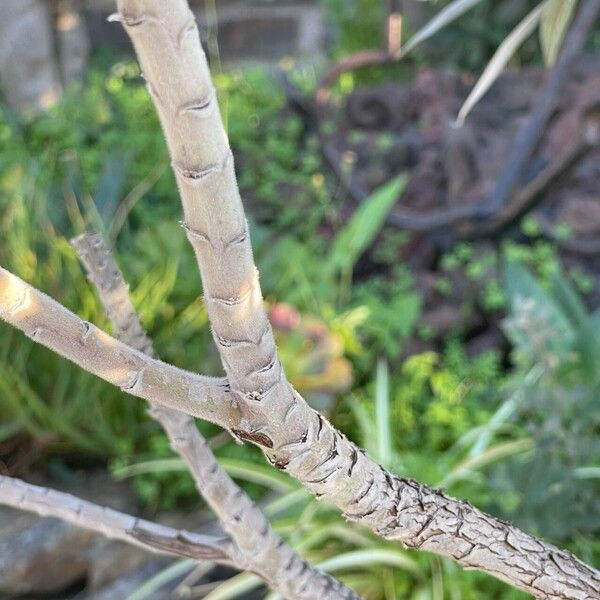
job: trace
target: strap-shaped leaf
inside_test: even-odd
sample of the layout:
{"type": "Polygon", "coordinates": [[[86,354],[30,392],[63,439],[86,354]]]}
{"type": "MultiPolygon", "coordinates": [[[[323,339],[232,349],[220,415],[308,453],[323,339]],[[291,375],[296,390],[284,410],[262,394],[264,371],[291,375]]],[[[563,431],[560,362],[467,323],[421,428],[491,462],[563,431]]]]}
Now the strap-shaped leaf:
{"type": "Polygon", "coordinates": [[[443,28],[461,16],[482,0],[455,0],[441,10],[430,20],[410,38],[406,45],[401,50],[402,57],[407,54],[417,46],[431,37],[443,28]]]}
{"type": "Polygon", "coordinates": [[[539,36],[542,51],[546,65],[551,66],[555,63],[557,56],[579,0],[550,0],[548,5],[541,17],[539,36]]]}
{"type": "Polygon", "coordinates": [[[502,72],[510,59],[527,38],[533,33],[548,5],[549,0],[545,0],[537,6],[515,27],[498,48],[461,108],[457,118],[457,124],[462,125],[466,117],[472,109],[486,93],[502,72]]]}

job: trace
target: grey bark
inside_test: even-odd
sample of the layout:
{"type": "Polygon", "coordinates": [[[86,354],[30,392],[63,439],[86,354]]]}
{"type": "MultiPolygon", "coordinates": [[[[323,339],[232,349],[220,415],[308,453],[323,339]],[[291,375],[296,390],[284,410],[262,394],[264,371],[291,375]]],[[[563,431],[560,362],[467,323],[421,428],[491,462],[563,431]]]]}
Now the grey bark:
{"type": "Polygon", "coordinates": [[[481,569],[541,598],[599,598],[600,574],[570,555],[525,534],[510,525],[486,515],[464,502],[405,478],[388,473],[358,449],[309,406],[288,382],[277,355],[273,335],[264,308],[247,226],[236,181],[233,158],[223,127],[209,71],[192,13],[184,0],[165,3],[158,0],[118,0],[119,19],[131,38],[164,131],[183,204],[185,229],[197,257],[214,338],[242,417],[240,427],[231,430],[241,440],[257,444],[273,464],[295,476],[310,492],[340,508],[348,519],[362,523],[386,538],[400,540],[407,546],[433,551],[453,558],[467,568],[481,569]]]}
{"type": "Polygon", "coordinates": [[[86,501],[69,494],[30,484],[15,478],[0,475],[0,504],[36,513],[42,516],[55,517],[103,535],[108,538],[123,541],[140,547],[150,552],[169,555],[189,557],[198,560],[209,560],[231,566],[244,565],[234,544],[227,537],[219,538],[175,529],[157,524],[105,507],[86,501]]]}
{"type": "MultiPolygon", "coordinates": [[[[150,413],[164,428],[172,449],[179,454],[186,464],[199,492],[216,514],[223,528],[236,543],[246,569],[256,573],[270,586],[286,598],[299,600],[317,598],[334,600],[340,598],[357,599],[356,595],[338,581],[312,567],[278,536],[259,509],[221,467],[191,417],[182,412],[152,404],[150,413]]],[[[94,233],[79,236],[71,241],[88,272],[88,277],[98,290],[103,305],[114,327],[117,338],[133,348],[154,357],[152,343],[144,331],[129,295],[129,289],[111,253],[101,235],[94,233]]]]}

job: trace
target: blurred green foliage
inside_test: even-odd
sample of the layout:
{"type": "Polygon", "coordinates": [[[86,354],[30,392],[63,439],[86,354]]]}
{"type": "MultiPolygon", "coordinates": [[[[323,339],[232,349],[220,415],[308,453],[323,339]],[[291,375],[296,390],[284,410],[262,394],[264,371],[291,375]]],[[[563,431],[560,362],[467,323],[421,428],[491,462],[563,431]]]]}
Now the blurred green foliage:
{"type": "MultiPolygon", "coordinates": [[[[454,23],[440,30],[415,56],[419,63],[438,64],[478,71],[489,61],[498,46],[525,15],[538,4],[540,0],[505,0],[501,2],[483,0],[454,23]]],[[[384,28],[387,6],[386,0],[320,0],[334,26],[334,32],[331,42],[331,51],[334,57],[343,56],[360,50],[384,48],[384,28]]],[[[406,12],[417,16],[416,20],[404,24],[404,39],[408,39],[427,20],[437,13],[453,0],[404,0],[406,12]]],[[[541,57],[538,41],[533,37],[520,51],[517,60],[524,62],[539,61],[541,57]]]]}
{"type": "MultiPolygon", "coordinates": [[[[575,290],[561,286],[555,249],[544,241],[506,245],[502,252],[511,260],[535,268],[536,278],[513,269],[507,283],[500,274],[498,250],[476,254],[470,245],[461,245],[441,258],[441,268],[484,284],[477,302],[489,312],[511,310],[509,336],[517,352],[512,373],[507,373],[505,358],[495,351],[468,357],[456,336],[449,336],[442,350],[402,357],[406,341],[418,328],[422,301],[407,267],[399,264],[381,224],[402,182],[398,179],[377,190],[345,224],[340,220],[336,185],[329,179],[314,137],[306,136],[297,117],[288,113],[276,84],[262,71],[220,73],[216,83],[239,174],[240,187],[250,212],[253,242],[267,301],[272,308],[287,302],[306,324],[278,335],[282,360],[295,381],[340,374],[341,358],[352,364],[352,390],[329,408],[334,422],[379,460],[399,472],[439,486],[524,524],[527,528],[574,547],[589,562],[599,555],[591,540],[598,530],[593,504],[598,480],[597,374],[600,370],[589,358],[600,356],[598,315],[585,312],[575,290]],[[545,334],[543,344],[526,331],[517,297],[531,297],[545,307],[528,326],[545,334]],[[367,278],[355,278],[355,268],[367,250],[385,269],[367,278]],[[324,328],[325,347],[307,342],[307,327],[324,328]],[[584,523],[583,510],[594,516],[584,523]]],[[[92,225],[116,243],[118,261],[131,284],[132,297],[161,357],[181,367],[216,375],[221,370],[212,342],[194,257],[178,224],[180,207],[162,136],[150,101],[132,62],[119,62],[108,68],[92,69],[84,88],[71,90],[50,112],[25,121],[4,109],[0,114],[0,263],[87,319],[109,329],[94,291],[89,286],[67,239],[92,225]]],[[[138,400],[129,398],[0,324],[0,443],[25,432],[36,451],[74,468],[91,461],[109,463],[118,476],[133,476],[146,508],[170,507],[197,500],[192,481],[173,457],[165,438],[138,400]]],[[[215,451],[255,498],[271,493],[266,510],[281,533],[316,562],[323,561],[368,598],[520,598],[524,597],[484,575],[463,572],[446,560],[400,549],[348,524],[333,510],[320,505],[267,465],[255,450],[226,442],[215,451]]],[[[374,3],[327,1],[351,22],[357,9],[374,3]]],[[[322,400],[318,386],[307,393],[310,401],[322,400]]],[[[209,438],[218,432],[210,425],[198,424],[209,438]]],[[[585,292],[585,274],[578,275],[577,290],[585,292]]],[[[536,233],[526,221],[523,230],[534,239],[536,233]]]]}
{"type": "Polygon", "coordinates": [[[492,475],[493,486],[502,492],[502,497],[498,496],[498,503],[513,518],[529,530],[560,539],[576,539],[580,536],[596,536],[600,530],[600,508],[597,501],[600,489],[600,412],[597,401],[600,390],[600,310],[589,313],[573,285],[560,269],[554,271],[547,282],[536,279],[528,270],[517,263],[508,261],[505,268],[506,289],[510,300],[510,312],[506,322],[507,335],[512,343],[516,369],[510,381],[510,388],[521,391],[514,407],[515,419],[535,443],[535,452],[503,463],[492,475]]]}

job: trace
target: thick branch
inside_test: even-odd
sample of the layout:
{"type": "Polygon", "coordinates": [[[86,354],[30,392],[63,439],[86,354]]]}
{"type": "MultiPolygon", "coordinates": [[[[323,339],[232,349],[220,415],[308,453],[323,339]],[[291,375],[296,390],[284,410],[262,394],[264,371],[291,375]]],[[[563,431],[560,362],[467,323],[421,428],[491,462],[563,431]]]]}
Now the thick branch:
{"type": "Polygon", "coordinates": [[[242,418],[240,427],[232,430],[241,440],[254,442],[278,468],[287,470],[314,494],[339,507],[349,519],[360,522],[387,538],[398,539],[407,545],[433,551],[453,558],[465,567],[483,570],[541,598],[576,598],[599,597],[600,575],[577,559],[484,514],[467,504],[412,481],[391,475],[367,457],[317,413],[313,411],[287,381],[276,353],[271,327],[266,317],[243,209],[236,182],[231,151],[224,132],[210,76],[193,16],[185,0],[118,0],[119,18],[131,37],[164,130],[183,203],[186,231],[197,256],[213,332],[232,390],[237,397],[242,418]]]}
{"type": "MultiPolygon", "coordinates": [[[[314,569],[278,536],[260,510],[221,467],[191,417],[179,411],[151,404],[150,414],[163,426],[173,450],[179,454],[186,464],[201,494],[215,513],[224,529],[236,543],[247,569],[259,575],[283,596],[290,599],[335,598],[359,598],[332,577],[314,569]]],[[[145,333],[129,297],[129,289],[110,251],[99,233],[79,235],[72,242],[86,268],[89,278],[98,290],[102,302],[120,340],[150,356],[154,354],[151,341],[145,333]]]]}
{"type": "Polygon", "coordinates": [[[18,479],[0,475],[0,504],[35,513],[45,517],[55,517],[100,534],[106,537],[136,545],[149,552],[193,558],[197,560],[208,560],[243,569],[247,567],[228,538],[219,538],[170,528],[86,501],[69,494],[30,484],[18,479]]]}
{"type": "MultiPolygon", "coordinates": [[[[466,502],[448,497],[440,491],[389,473],[376,464],[317,413],[310,411],[304,437],[283,446],[263,449],[279,468],[287,469],[318,497],[322,497],[341,508],[348,519],[361,523],[384,537],[401,541],[406,546],[432,551],[453,558],[466,568],[480,569],[531,593],[538,598],[575,599],[599,598],[600,574],[571,555],[522,532],[510,525],[483,513],[466,502]]],[[[14,297],[6,293],[3,278],[7,276],[26,286],[21,280],[0,269],[0,317],[5,318],[6,306],[14,306],[14,297]]],[[[177,391],[196,375],[177,369],[169,375],[169,384],[177,391]]],[[[66,346],[71,336],[62,337],[58,327],[55,333],[58,340],[51,348],[66,346]]],[[[264,438],[255,434],[250,440],[260,446],[265,442],[266,433],[264,438]]],[[[31,297],[47,297],[28,286],[31,297]]],[[[62,311],[75,318],[70,312],[61,307],[62,311]]],[[[110,346],[102,351],[110,354],[110,346]]],[[[91,373],[99,374],[96,368],[91,373]]]]}
{"type": "Polygon", "coordinates": [[[240,421],[240,414],[226,380],[195,375],[149,357],[116,340],[90,323],[83,321],[60,304],[7,271],[0,267],[0,318],[24,332],[28,337],[70,360],[79,366],[130,394],[143,398],[157,405],[172,408],[215,423],[227,428],[236,427],[240,421]]]}

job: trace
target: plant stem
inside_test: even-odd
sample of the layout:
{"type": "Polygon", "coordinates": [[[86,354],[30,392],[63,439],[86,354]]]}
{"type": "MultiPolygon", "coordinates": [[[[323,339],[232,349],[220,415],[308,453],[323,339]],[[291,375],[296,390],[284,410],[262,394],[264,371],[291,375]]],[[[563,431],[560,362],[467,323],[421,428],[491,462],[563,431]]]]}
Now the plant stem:
{"type": "Polygon", "coordinates": [[[278,358],[270,324],[266,316],[245,218],[236,180],[231,150],[224,132],[208,67],[200,42],[194,18],[185,0],[118,0],[118,17],[132,40],[165,134],[183,205],[185,229],[197,257],[214,338],[242,417],[239,426],[231,430],[241,441],[249,441],[260,447],[273,465],[290,473],[315,495],[337,506],[348,519],[364,524],[387,539],[397,539],[407,546],[432,551],[452,558],[465,567],[483,570],[540,598],[594,597],[600,587],[600,574],[570,555],[542,542],[497,519],[480,512],[467,502],[450,498],[442,492],[385,471],[313,410],[288,383],[278,358]]]}
{"type": "MultiPolygon", "coordinates": [[[[206,440],[199,432],[192,417],[176,410],[151,404],[150,414],[164,427],[172,449],[181,456],[194,480],[197,488],[218,518],[223,528],[236,543],[245,569],[256,573],[271,587],[289,600],[315,597],[299,591],[302,588],[321,598],[358,598],[352,592],[330,576],[311,567],[289,546],[278,536],[260,510],[222,468],[211,451],[206,440]]],[[[86,268],[90,280],[96,287],[119,340],[150,356],[154,355],[151,341],[144,331],[130,299],[128,286],[102,236],[98,233],[80,235],[71,242],[86,268]]]]}

